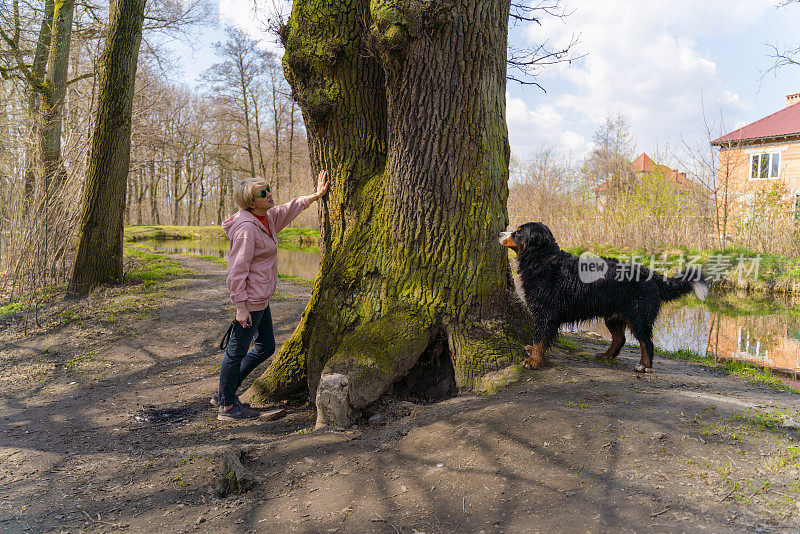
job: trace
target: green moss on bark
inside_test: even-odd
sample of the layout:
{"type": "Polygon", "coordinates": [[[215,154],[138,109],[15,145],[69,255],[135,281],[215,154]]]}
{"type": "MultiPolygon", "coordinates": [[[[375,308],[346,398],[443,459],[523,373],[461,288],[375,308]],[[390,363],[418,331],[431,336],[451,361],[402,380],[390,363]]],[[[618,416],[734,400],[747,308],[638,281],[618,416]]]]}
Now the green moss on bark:
{"type": "Polygon", "coordinates": [[[375,401],[397,380],[405,376],[428,345],[431,337],[431,318],[417,308],[407,305],[399,305],[377,320],[363,325],[346,336],[338,351],[327,363],[322,374],[342,373],[350,378],[350,402],[354,408],[359,409],[375,401]]]}

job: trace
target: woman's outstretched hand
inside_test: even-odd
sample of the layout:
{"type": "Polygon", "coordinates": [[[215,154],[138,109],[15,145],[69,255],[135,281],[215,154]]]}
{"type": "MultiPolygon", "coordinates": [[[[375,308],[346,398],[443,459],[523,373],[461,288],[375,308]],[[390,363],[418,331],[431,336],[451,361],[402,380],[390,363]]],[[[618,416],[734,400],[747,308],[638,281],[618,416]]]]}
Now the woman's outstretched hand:
{"type": "Polygon", "coordinates": [[[311,202],[315,201],[325,195],[328,189],[329,185],[327,178],[327,170],[321,170],[318,176],[317,186],[317,190],[315,194],[311,196],[311,202]]]}

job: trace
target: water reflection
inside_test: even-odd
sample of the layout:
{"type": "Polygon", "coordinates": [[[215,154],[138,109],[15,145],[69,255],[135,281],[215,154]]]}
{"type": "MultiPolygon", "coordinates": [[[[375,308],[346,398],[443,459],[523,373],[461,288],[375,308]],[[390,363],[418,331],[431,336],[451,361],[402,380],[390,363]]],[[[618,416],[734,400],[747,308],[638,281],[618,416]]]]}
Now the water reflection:
{"type": "MultiPolygon", "coordinates": [[[[753,312],[747,313],[740,309],[727,313],[717,310],[714,301],[710,302],[711,307],[704,305],[691,307],[677,303],[669,303],[664,306],[654,326],[654,344],[658,347],[672,351],[686,349],[694,351],[704,356],[746,361],[778,370],[796,373],[800,372],[800,319],[791,313],[791,303],[773,300],[769,302],[774,313],[753,312]]],[[[595,332],[610,341],[611,336],[601,319],[565,328],[566,331],[595,332]]],[[[629,330],[626,334],[629,343],[637,344],[629,330]]]]}
{"type": "Polygon", "coordinates": [[[796,318],[784,316],[748,316],[732,317],[717,313],[712,315],[712,324],[709,335],[709,352],[725,357],[743,360],[775,369],[796,372],[800,371],[800,327],[796,318]]]}
{"type": "MultiPolygon", "coordinates": [[[[143,241],[142,245],[157,251],[188,254],[197,254],[209,257],[227,258],[229,250],[229,242],[223,238],[216,240],[167,240],[161,241],[153,240],[143,241]]],[[[302,248],[291,248],[281,247],[278,252],[277,259],[278,272],[282,274],[294,275],[313,280],[316,276],[320,259],[320,253],[318,249],[302,248]]]]}

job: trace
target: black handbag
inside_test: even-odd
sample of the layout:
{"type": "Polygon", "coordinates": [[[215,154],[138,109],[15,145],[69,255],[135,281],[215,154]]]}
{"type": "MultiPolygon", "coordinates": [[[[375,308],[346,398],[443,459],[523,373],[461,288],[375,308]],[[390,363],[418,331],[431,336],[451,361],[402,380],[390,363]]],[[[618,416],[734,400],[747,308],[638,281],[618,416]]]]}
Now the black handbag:
{"type": "Polygon", "coordinates": [[[228,344],[236,323],[235,319],[230,325],[220,341],[219,346],[219,350],[225,350],[228,344]]]}

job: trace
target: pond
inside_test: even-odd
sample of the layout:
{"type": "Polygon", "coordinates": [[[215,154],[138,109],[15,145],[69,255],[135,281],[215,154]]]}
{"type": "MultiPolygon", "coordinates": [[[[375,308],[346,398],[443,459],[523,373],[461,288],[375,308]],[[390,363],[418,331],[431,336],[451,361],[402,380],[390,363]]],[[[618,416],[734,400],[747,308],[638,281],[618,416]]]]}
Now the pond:
{"type": "MultiPolygon", "coordinates": [[[[653,340],[656,347],[670,351],[685,349],[697,352],[702,356],[745,361],[794,375],[800,374],[800,319],[794,307],[797,303],[791,300],[732,293],[721,295],[711,295],[706,303],[702,304],[693,299],[686,303],[679,301],[665,304],[654,326],[653,340]]],[[[594,332],[609,340],[611,336],[601,319],[573,326],[564,330],[576,332],[594,332]]],[[[628,343],[638,344],[628,330],[626,336],[628,343]]]]}
{"type": "MultiPolygon", "coordinates": [[[[278,272],[282,274],[293,275],[312,280],[316,278],[320,257],[320,252],[318,248],[301,248],[280,246],[277,258],[277,264],[278,272]]],[[[197,254],[209,257],[227,258],[229,250],[229,242],[225,239],[217,239],[213,240],[149,240],[139,242],[144,246],[156,251],[187,254],[197,254]]]]}
{"type": "MultiPolygon", "coordinates": [[[[711,295],[706,303],[700,304],[694,299],[669,303],[664,306],[654,326],[654,345],[667,351],[690,350],[704,356],[746,361],[792,374],[800,374],[800,313],[793,311],[798,303],[789,299],[767,298],[741,294],[730,293],[725,295],[711,295]]],[[[321,254],[317,248],[281,247],[278,254],[278,269],[279,273],[315,279],[321,254]]],[[[175,240],[142,242],[145,246],[159,251],[195,254],[222,258],[227,257],[229,246],[227,239],[217,240],[175,240]]],[[[611,336],[601,319],[564,327],[564,331],[581,332],[595,332],[610,341],[611,336]]],[[[632,335],[628,331],[626,335],[628,343],[637,344],[632,335]]]]}

